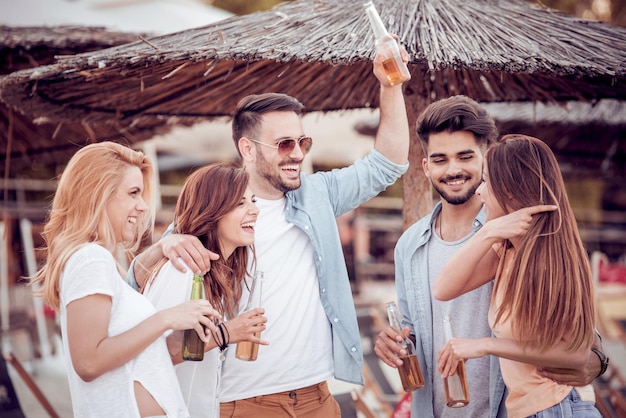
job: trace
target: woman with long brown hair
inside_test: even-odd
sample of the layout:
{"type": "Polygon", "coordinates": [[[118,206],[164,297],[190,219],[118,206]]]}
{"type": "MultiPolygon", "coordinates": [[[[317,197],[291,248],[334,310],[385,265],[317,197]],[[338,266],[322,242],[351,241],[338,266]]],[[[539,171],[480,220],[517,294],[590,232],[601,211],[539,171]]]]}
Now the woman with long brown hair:
{"type": "MultiPolygon", "coordinates": [[[[219,417],[219,402],[217,398],[222,362],[216,346],[223,350],[231,343],[247,341],[263,344],[268,344],[254,335],[265,328],[264,310],[259,308],[238,314],[238,307],[244,286],[249,286],[253,273],[248,271],[248,257],[253,257],[254,229],[259,211],[255,204],[256,198],[248,187],[249,174],[241,168],[224,164],[213,164],[197,170],[188,177],[183,186],[176,207],[173,226],[173,233],[197,236],[205,247],[213,249],[220,257],[212,262],[211,269],[204,276],[204,293],[209,301],[227,320],[219,325],[222,331],[213,333],[213,338],[205,347],[204,359],[200,362],[182,362],[182,337],[180,333],[172,333],[168,338],[169,353],[177,364],[175,368],[188,408],[193,418],[204,417],[210,418],[219,417]]],[[[188,299],[190,295],[193,275],[190,268],[183,274],[164,258],[164,264],[152,281],[148,281],[144,293],[158,309],[164,309],[188,299]]]]}
{"type": "Polygon", "coordinates": [[[449,300],[494,279],[494,286],[488,319],[496,338],[454,339],[442,348],[439,355],[439,370],[445,378],[455,371],[457,362],[490,354],[500,357],[501,371],[509,392],[506,403],[509,418],[536,416],[601,417],[594,405],[594,395],[591,386],[575,388],[557,383],[540,375],[538,367],[575,368],[586,364],[594,338],[594,300],[593,285],[588,257],[578,233],[576,221],[568,199],[562,176],[556,159],[549,147],[537,138],[521,135],[507,135],[487,150],[483,170],[483,183],[476,191],[485,205],[488,221],[446,264],[433,285],[433,293],[438,299],[449,300]]]}

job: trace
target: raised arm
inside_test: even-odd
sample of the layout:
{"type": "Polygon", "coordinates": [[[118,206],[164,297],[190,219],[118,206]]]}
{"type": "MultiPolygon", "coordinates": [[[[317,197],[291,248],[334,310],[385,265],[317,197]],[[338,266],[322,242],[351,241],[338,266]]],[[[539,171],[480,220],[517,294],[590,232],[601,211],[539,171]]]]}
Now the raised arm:
{"type": "MultiPolygon", "coordinates": [[[[375,148],[386,157],[390,160],[398,164],[404,164],[408,161],[409,143],[409,126],[404,97],[401,84],[391,86],[384,72],[382,64],[383,59],[378,53],[374,61],[374,73],[380,83],[380,120],[378,129],[375,140],[375,148]]],[[[404,62],[408,62],[409,56],[401,45],[400,47],[404,62]]]]}

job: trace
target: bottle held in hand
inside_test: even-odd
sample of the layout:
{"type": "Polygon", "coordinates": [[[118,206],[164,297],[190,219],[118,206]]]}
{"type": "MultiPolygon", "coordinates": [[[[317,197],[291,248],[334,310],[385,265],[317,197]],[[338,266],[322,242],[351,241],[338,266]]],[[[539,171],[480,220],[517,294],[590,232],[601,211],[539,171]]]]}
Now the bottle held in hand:
{"type": "MultiPolygon", "coordinates": [[[[407,354],[400,357],[404,365],[397,367],[403,388],[407,392],[413,391],[422,388],[425,383],[413,341],[407,337],[401,343],[402,347],[406,350],[407,354]]],[[[387,302],[386,307],[390,325],[399,332],[402,330],[398,308],[395,302],[387,302]]]]}
{"type": "MultiPolygon", "coordinates": [[[[261,307],[263,279],[263,272],[256,272],[252,284],[249,297],[244,312],[261,307]]],[[[248,341],[238,341],[235,355],[238,359],[246,361],[252,361],[256,360],[258,356],[259,345],[260,344],[248,341]]],[[[260,338],[261,331],[255,333],[256,338],[260,338]]]]}
{"type": "MultiPolygon", "coordinates": [[[[183,330],[183,347],[182,354],[183,360],[190,361],[202,361],[204,356],[204,343],[198,335],[195,329],[183,330]]],[[[201,274],[195,274],[193,279],[192,290],[190,299],[195,300],[204,299],[204,290],[203,286],[204,276],[201,274]]]]}
{"type": "MultiPolygon", "coordinates": [[[[463,407],[469,404],[469,396],[466,376],[465,363],[461,360],[457,366],[455,374],[443,379],[444,383],[445,400],[448,407],[455,408],[463,407]]],[[[445,316],[443,320],[444,345],[453,337],[451,322],[450,316],[445,316]]]]}
{"type": "Polygon", "coordinates": [[[365,11],[369,19],[376,41],[376,49],[383,57],[383,67],[389,81],[392,86],[402,83],[411,79],[411,76],[407,66],[402,59],[399,47],[396,40],[388,33],[372,1],[364,4],[365,11]]]}

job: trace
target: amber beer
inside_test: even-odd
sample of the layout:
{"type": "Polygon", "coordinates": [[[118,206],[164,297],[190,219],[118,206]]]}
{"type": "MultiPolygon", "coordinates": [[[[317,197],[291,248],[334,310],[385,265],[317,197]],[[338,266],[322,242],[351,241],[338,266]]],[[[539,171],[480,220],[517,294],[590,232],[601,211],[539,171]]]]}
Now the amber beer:
{"type": "Polygon", "coordinates": [[[465,364],[462,360],[458,365],[455,374],[444,379],[445,402],[448,407],[456,408],[468,405],[469,399],[466,375],[465,364]]]}
{"type": "Polygon", "coordinates": [[[410,73],[406,64],[403,60],[397,41],[386,29],[372,1],[370,1],[364,5],[365,12],[370,22],[371,27],[374,34],[376,47],[377,51],[383,59],[383,67],[388,80],[391,85],[396,85],[411,79],[410,73]]]}
{"type": "MultiPolygon", "coordinates": [[[[236,353],[236,357],[241,360],[248,361],[252,361],[256,360],[258,356],[259,344],[248,341],[242,341],[237,344],[236,353]]],[[[253,334],[258,338],[260,338],[260,332],[253,334]]]]}
{"type": "MultiPolygon", "coordinates": [[[[244,310],[244,312],[256,308],[261,307],[262,288],[263,278],[263,272],[256,272],[250,290],[248,301],[244,310]]],[[[241,341],[237,343],[235,355],[236,358],[246,361],[255,361],[258,356],[259,345],[260,344],[248,341],[241,341]]],[[[253,334],[258,338],[260,338],[260,331],[253,334]]]]}
{"type": "MultiPolygon", "coordinates": [[[[417,357],[415,347],[412,341],[407,337],[401,343],[402,347],[407,351],[407,355],[398,357],[402,360],[403,365],[398,367],[398,370],[400,378],[404,391],[409,392],[422,388],[425,384],[419,361],[417,357]]],[[[402,328],[400,324],[400,316],[395,302],[388,302],[386,305],[387,312],[390,324],[396,331],[401,332],[402,328]]]]}
{"type": "Polygon", "coordinates": [[[387,77],[391,85],[395,85],[403,82],[407,80],[406,76],[403,70],[399,67],[396,59],[392,58],[388,59],[385,59],[382,64],[387,77]]]}
{"type": "MultiPolygon", "coordinates": [[[[443,379],[446,405],[449,407],[456,408],[463,407],[469,404],[469,396],[467,382],[465,365],[464,361],[459,361],[455,373],[443,379]]],[[[444,346],[453,336],[450,316],[445,316],[443,320],[444,346]]]]}
{"type": "Polygon", "coordinates": [[[411,354],[404,356],[399,356],[403,363],[402,366],[398,367],[400,379],[404,390],[408,392],[422,388],[425,384],[419,364],[419,361],[416,354],[411,354]]]}

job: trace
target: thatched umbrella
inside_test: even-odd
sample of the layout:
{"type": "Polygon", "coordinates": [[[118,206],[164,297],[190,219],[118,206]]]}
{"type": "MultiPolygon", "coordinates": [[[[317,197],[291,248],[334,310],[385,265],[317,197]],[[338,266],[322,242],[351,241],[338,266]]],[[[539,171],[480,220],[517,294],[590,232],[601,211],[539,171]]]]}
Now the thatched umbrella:
{"type": "MultiPolygon", "coordinates": [[[[300,0],[280,5],[269,11],[231,18],[205,27],[179,32],[93,53],[69,57],[52,66],[10,75],[1,85],[1,99],[34,116],[44,116],[52,120],[112,120],[126,127],[152,117],[210,117],[230,114],[241,96],[264,91],[279,91],[299,97],[311,112],[377,106],[378,88],[371,67],[374,51],[371,31],[360,0],[300,0]]],[[[479,101],[555,101],[626,97],[626,30],[598,22],[578,19],[519,0],[502,1],[438,0],[374,0],[375,4],[389,30],[399,36],[411,56],[410,68],[413,78],[405,86],[410,122],[414,124],[417,115],[429,101],[455,94],[465,94],[479,101]]],[[[411,151],[411,169],[404,179],[405,226],[431,209],[430,186],[421,172],[422,151],[413,136],[411,151]]]]}
{"type": "MultiPolygon", "coordinates": [[[[104,138],[126,138],[130,142],[148,138],[156,125],[131,127],[117,124],[92,123],[86,118],[79,120],[51,120],[43,116],[35,118],[23,115],[0,102],[0,161],[11,161],[11,167],[15,169],[27,167],[33,162],[43,165],[64,162],[82,145],[104,138]]],[[[139,39],[139,34],[112,32],[100,27],[80,27],[70,26],[48,27],[16,27],[0,26],[0,74],[9,74],[19,70],[33,68],[53,63],[57,57],[72,55],[82,52],[99,50],[131,42],[139,39]]],[[[166,125],[163,121],[158,125],[166,125]]]]}

